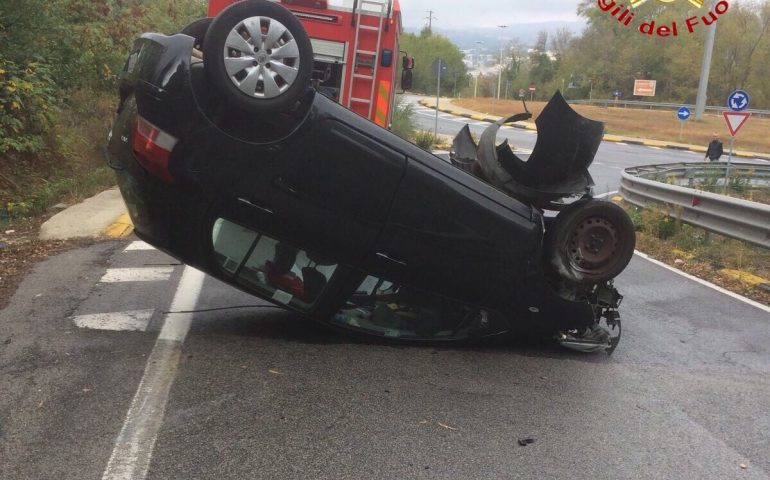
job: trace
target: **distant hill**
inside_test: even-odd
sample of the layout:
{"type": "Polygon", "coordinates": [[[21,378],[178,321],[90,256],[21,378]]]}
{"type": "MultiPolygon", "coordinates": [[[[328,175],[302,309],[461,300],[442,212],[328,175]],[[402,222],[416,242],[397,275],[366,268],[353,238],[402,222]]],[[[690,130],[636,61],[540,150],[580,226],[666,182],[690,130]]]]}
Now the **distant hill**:
{"type": "MultiPolygon", "coordinates": [[[[511,25],[503,30],[496,28],[490,28],[450,29],[434,28],[434,31],[447,37],[461,49],[472,49],[478,46],[475,42],[480,41],[484,42],[487,51],[496,51],[499,47],[499,38],[515,39],[524,44],[530,46],[536,42],[538,32],[545,30],[550,33],[565,27],[569,29],[577,36],[581,33],[585,26],[583,22],[578,21],[572,22],[557,22],[547,22],[516,24],[511,25]]],[[[406,32],[419,33],[422,27],[405,27],[406,32]]]]}

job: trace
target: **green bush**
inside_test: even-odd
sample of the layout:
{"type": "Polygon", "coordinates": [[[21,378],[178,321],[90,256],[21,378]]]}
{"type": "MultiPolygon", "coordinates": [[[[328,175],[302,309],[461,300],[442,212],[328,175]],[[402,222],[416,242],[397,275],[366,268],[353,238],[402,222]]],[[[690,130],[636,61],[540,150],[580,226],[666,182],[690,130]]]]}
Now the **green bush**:
{"type": "Polygon", "coordinates": [[[407,103],[400,96],[396,100],[396,107],[393,113],[393,117],[390,131],[394,133],[400,137],[408,140],[414,136],[414,122],[411,117],[414,113],[414,108],[411,103],[407,103]]]}
{"type": "Polygon", "coordinates": [[[414,143],[418,146],[426,150],[431,150],[435,142],[435,138],[432,131],[421,130],[416,133],[414,139],[414,143]]]}
{"type": "Polygon", "coordinates": [[[58,104],[55,85],[52,79],[51,68],[42,61],[34,61],[23,64],[19,64],[0,55],[0,154],[11,152],[25,152],[34,153],[40,151],[45,145],[46,136],[52,127],[58,104]]]}

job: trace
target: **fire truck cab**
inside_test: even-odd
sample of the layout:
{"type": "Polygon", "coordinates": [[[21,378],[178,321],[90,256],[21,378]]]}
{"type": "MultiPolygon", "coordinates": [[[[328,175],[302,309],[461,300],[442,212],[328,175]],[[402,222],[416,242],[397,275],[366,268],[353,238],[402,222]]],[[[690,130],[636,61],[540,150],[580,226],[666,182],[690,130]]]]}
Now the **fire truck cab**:
{"type": "MultiPolygon", "coordinates": [[[[407,71],[401,82],[403,87],[409,88],[413,60],[406,57],[400,61],[399,37],[402,31],[400,0],[270,0],[284,6],[298,18],[309,35],[314,53],[313,82],[319,92],[335,100],[355,112],[386,128],[390,126],[394,106],[398,75],[402,67],[407,71]]],[[[237,0],[209,0],[208,16],[213,17],[237,0]]]]}

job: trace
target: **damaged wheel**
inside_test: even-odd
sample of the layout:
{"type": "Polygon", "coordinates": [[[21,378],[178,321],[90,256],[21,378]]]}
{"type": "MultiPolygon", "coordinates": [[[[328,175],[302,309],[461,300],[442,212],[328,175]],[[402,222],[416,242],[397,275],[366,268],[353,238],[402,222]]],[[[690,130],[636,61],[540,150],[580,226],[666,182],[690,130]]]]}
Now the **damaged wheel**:
{"type": "Polygon", "coordinates": [[[557,275],[570,282],[580,284],[594,284],[608,281],[620,274],[629,263],[635,249],[635,232],[633,224],[624,210],[614,203],[603,201],[590,200],[577,202],[562,210],[548,229],[545,240],[545,250],[546,258],[557,275]]]}
{"type": "Polygon", "coordinates": [[[312,47],[308,36],[298,19],[283,6],[264,0],[246,0],[234,4],[222,11],[212,22],[205,37],[203,48],[206,73],[211,83],[229,103],[244,110],[256,113],[278,112],[290,109],[303,95],[310,84],[313,60],[312,47]]]}

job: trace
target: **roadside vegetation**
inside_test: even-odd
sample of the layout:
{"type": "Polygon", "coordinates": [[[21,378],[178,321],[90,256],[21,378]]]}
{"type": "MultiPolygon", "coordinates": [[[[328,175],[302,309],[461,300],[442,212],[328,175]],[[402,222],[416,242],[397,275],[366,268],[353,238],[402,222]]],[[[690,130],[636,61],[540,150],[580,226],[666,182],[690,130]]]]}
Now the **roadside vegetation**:
{"type": "Polygon", "coordinates": [[[668,215],[663,209],[650,207],[641,209],[630,205],[624,204],[635,225],[637,233],[637,249],[656,259],[673,266],[693,275],[762,303],[770,306],[770,250],[716,234],[684,223],[668,215]]]}
{"type": "Polygon", "coordinates": [[[88,196],[114,183],[114,178],[102,159],[101,148],[105,143],[116,100],[117,78],[136,35],[143,31],[175,32],[191,20],[205,15],[205,0],[179,0],[172,2],[130,2],[99,0],[3,0],[0,4],[0,226],[42,212],[54,204],[88,196]]]}
{"type": "MultiPolygon", "coordinates": [[[[699,24],[692,34],[685,30],[676,37],[662,38],[640,34],[637,27],[654,19],[657,25],[671,25],[675,20],[681,28],[685,18],[703,16],[707,7],[697,8],[690,2],[649,2],[636,12],[633,28],[624,26],[599,8],[595,0],[580,0],[577,11],[587,22],[586,28],[578,34],[567,29],[541,32],[534,45],[526,45],[515,39],[488,47],[495,54],[500,46],[505,48],[510,61],[504,66],[501,89],[505,98],[506,85],[511,98],[531,84],[536,84],[535,100],[546,100],[558,89],[569,99],[611,99],[615,91],[621,92],[623,99],[695,104],[707,28],[699,24]],[[657,79],[656,97],[633,97],[634,79],[657,79]]],[[[752,108],[770,109],[770,2],[764,1],[729,2],[729,11],[719,18],[709,81],[708,105],[723,105],[730,91],[739,87],[752,93],[752,108]]],[[[477,96],[490,97],[497,91],[498,73],[494,72],[478,78],[477,96]]],[[[476,85],[474,80],[459,95],[464,98],[473,97],[476,85]]],[[[435,87],[424,92],[435,92],[435,87]]],[[[429,64],[435,56],[426,60],[429,64]]]]}

